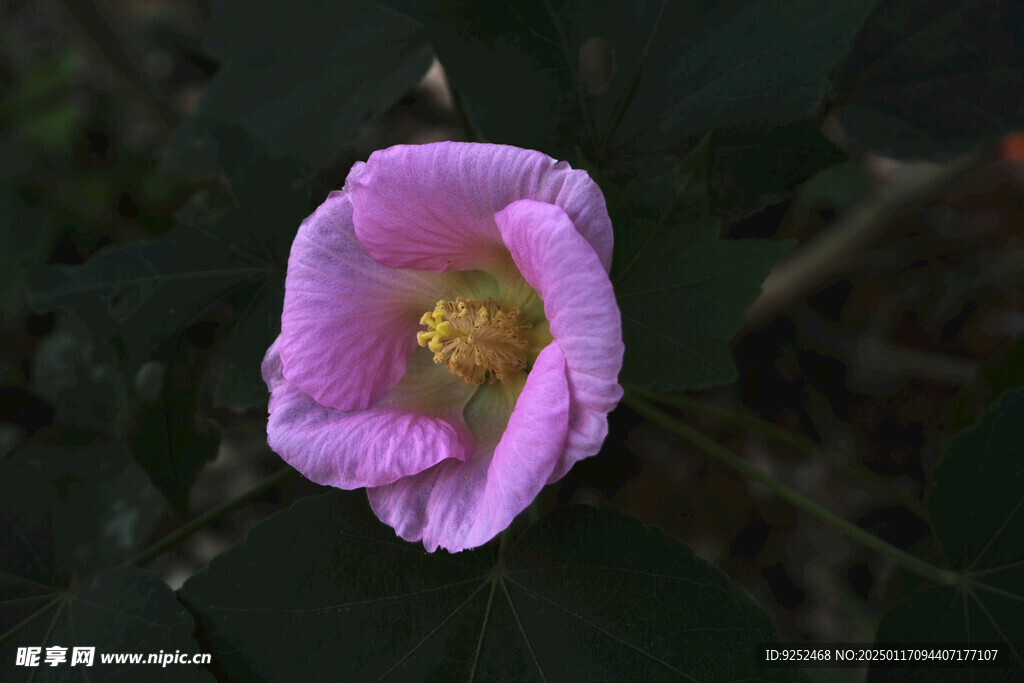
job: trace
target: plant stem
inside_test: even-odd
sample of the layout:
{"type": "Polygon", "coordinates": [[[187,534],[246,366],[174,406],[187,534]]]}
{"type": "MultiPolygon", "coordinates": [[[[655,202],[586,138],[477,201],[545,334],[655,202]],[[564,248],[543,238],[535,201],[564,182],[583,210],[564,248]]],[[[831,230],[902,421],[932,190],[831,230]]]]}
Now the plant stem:
{"type": "Polygon", "coordinates": [[[125,564],[141,566],[149,562],[162,554],[194,533],[204,528],[226,514],[247,503],[259,495],[272,488],[296,471],[290,467],[285,466],[255,484],[236,496],[213,508],[201,514],[145,549],[132,558],[127,560],[125,564]]]}
{"type": "Polygon", "coordinates": [[[777,439],[796,449],[808,454],[820,457],[841,468],[852,475],[874,484],[886,492],[891,499],[909,510],[925,521],[929,521],[929,513],[926,505],[919,499],[907,494],[873,471],[833,451],[822,447],[811,440],[750,414],[719,407],[702,400],[683,395],[636,389],[634,393],[651,401],[671,406],[680,410],[698,413],[714,418],[727,420],[737,425],[771,438],[777,439]]]}
{"type": "Polygon", "coordinates": [[[962,581],[957,573],[942,569],[913,556],[838,516],[752,465],[731,451],[687,425],[680,422],[651,403],[635,394],[628,394],[624,400],[627,405],[646,418],[685,440],[735,470],[767,487],[777,495],[840,531],[852,539],[891,559],[909,570],[943,585],[957,585],[962,581]]]}

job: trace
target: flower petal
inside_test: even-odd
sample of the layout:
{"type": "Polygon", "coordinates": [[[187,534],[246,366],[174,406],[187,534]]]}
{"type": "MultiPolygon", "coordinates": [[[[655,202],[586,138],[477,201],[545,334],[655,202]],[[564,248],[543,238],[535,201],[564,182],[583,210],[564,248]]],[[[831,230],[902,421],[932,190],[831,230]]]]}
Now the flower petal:
{"type": "Polygon", "coordinates": [[[353,231],[351,198],[343,192],[332,192],[324,203],[300,225],[289,259],[279,348],[284,364],[284,376],[320,404],[341,410],[364,409],[393,387],[405,371],[407,357],[415,349],[419,318],[424,311],[431,309],[444,292],[438,274],[387,268],[374,261],[360,245],[353,231]]]}
{"type": "Polygon", "coordinates": [[[346,412],[321,405],[284,376],[279,339],[268,349],[262,368],[264,378],[271,390],[268,425],[268,441],[272,449],[309,479],[317,483],[344,489],[383,485],[423,471],[445,459],[464,460],[473,452],[473,439],[461,416],[462,408],[471,396],[473,387],[432,363],[430,353],[415,354],[409,363],[409,370],[398,384],[379,401],[368,409],[346,412]]]}
{"type": "MultiPolygon", "coordinates": [[[[569,417],[569,394],[565,371],[565,359],[557,344],[552,343],[541,352],[512,411],[508,424],[497,446],[479,451],[466,462],[447,460],[421,473],[382,487],[370,488],[368,494],[372,508],[380,519],[393,527],[400,536],[410,541],[421,541],[430,553],[441,547],[453,552],[482,545],[508,526],[519,512],[526,508],[544,486],[561,455],[569,417]]],[[[513,396],[513,391],[495,396],[513,396]]],[[[499,406],[495,414],[504,412],[499,406]]]]}
{"type": "Polygon", "coordinates": [[[354,165],[345,184],[355,203],[355,230],[361,243],[376,260],[388,266],[438,271],[485,267],[494,263],[504,252],[493,215],[514,201],[529,198],[560,205],[590,245],[607,273],[612,256],[612,227],[601,191],[584,170],[572,170],[566,162],[558,162],[540,152],[501,145],[447,142],[411,146],[401,145],[374,152],[366,163],[354,165]]]}
{"type": "Polygon", "coordinates": [[[565,355],[571,402],[570,420],[565,452],[548,482],[561,478],[577,460],[596,454],[608,432],[607,415],[622,397],[622,389],[617,382],[624,352],[620,314],[607,273],[588,242],[578,233],[568,215],[558,206],[532,200],[519,200],[494,216],[504,241],[523,277],[540,294],[553,338],[565,355]]]}

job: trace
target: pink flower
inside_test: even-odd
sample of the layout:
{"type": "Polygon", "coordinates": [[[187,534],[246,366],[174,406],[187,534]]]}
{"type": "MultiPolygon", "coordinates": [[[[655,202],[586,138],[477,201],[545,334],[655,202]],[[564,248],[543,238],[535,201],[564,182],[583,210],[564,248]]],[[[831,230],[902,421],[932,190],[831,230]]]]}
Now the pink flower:
{"type": "Polygon", "coordinates": [[[612,228],[600,190],[587,174],[535,151],[497,145],[449,142],[388,148],[353,166],[343,190],[334,192],[300,227],[289,258],[281,334],[265,355],[262,374],[271,391],[267,437],[272,448],[311,481],[344,489],[366,487],[374,513],[406,540],[421,541],[429,552],[441,547],[453,552],[481,545],[508,526],[546,484],[561,479],[576,461],[597,453],[607,433],[607,415],[623,395],[617,380],[623,353],[620,317],[607,274],[612,254],[612,228]]]}

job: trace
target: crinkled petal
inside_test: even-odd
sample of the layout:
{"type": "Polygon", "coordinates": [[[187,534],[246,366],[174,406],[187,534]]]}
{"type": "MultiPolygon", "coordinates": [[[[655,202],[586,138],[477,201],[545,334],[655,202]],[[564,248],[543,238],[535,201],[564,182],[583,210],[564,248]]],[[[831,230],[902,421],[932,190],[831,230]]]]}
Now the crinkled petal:
{"type": "Polygon", "coordinates": [[[423,471],[446,459],[465,460],[473,451],[473,438],[461,416],[462,409],[472,394],[473,387],[431,362],[430,353],[417,354],[409,361],[409,370],[399,383],[371,408],[347,412],[321,405],[284,376],[278,340],[268,349],[262,368],[264,378],[271,390],[268,426],[268,441],[272,449],[306,477],[317,483],[344,489],[383,485],[423,471]]]}
{"type": "Polygon", "coordinates": [[[553,338],[565,356],[571,408],[565,452],[548,481],[555,481],[564,475],[576,461],[597,453],[607,434],[607,415],[616,405],[624,393],[617,382],[624,352],[620,315],[607,273],[591,246],[576,230],[569,216],[559,206],[531,200],[513,202],[495,216],[505,244],[524,278],[540,294],[553,338]]]}
{"type": "Polygon", "coordinates": [[[287,379],[322,405],[344,411],[368,407],[396,384],[405,370],[407,358],[415,347],[421,313],[432,308],[442,293],[441,278],[435,273],[387,268],[374,261],[359,244],[352,227],[352,201],[344,192],[332,192],[324,203],[302,223],[292,247],[285,286],[280,350],[287,379]]]}
{"type": "Polygon", "coordinates": [[[544,486],[561,455],[569,417],[570,402],[563,354],[555,342],[541,352],[516,402],[498,446],[478,451],[467,462],[445,461],[419,474],[402,479],[392,484],[367,490],[371,506],[380,519],[393,527],[400,536],[410,541],[421,541],[430,553],[441,547],[453,552],[482,545],[508,526],[519,512],[526,508],[544,486]]]}
{"type": "Polygon", "coordinates": [[[345,184],[353,195],[355,231],[366,250],[378,261],[388,266],[438,271],[488,267],[505,254],[493,215],[518,199],[535,199],[560,206],[591,246],[607,273],[612,257],[612,228],[602,193],[585,171],[571,169],[566,162],[557,162],[540,152],[501,145],[442,142],[415,146],[400,145],[374,152],[366,163],[354,166],[345,184]]]}

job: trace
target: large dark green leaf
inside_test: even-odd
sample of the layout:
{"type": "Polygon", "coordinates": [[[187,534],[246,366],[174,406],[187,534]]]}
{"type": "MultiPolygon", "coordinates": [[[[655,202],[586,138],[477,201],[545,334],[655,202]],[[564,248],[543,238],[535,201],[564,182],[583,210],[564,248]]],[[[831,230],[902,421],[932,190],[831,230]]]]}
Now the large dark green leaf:
{"type": "Polygon", "coordinates": [[[880,3],[854,41],[849,53],[830,75],[835,90],[830,99],[835,112],[853,138],[865,147],[900,157],[940,157],[962,152],[979,143],[1024,126],[1024,102],[1016,96],[1024,87],[1024,47],[1019,28],[1024,25],[1024,6],[1005,0],[985,0],[969,3],[933,2],[929,0],[901,0],[880,3]]]}
{"type": "MultiPolygon", "coordinates": [[[[1008,681],[1024,678],[1024,439],[1024,389],[1018,389],[1001,397],[978,423],[956,438],[936,471],[929,492],[929,507],[935,533],[950,566],[964,577],[959,587],[933,587],[913,596],[886,614],[878,630],[877,642],[952,642],[1001,643],[1009,647],[1010,670],[1008,681]]],[[[973,675],[975,680],[993,680],[980,671],[974,672],[949,672],[945,680],[971,680],[964,675],[973,675]]],[[[877,672],[876,681],[892,673],[877,672]]]]}
{"type": "Polygon", "coordinates": [[[726,226],[743,219],[763,208],[788,201],[798,185],[823,169],[841,162],[846,155],[831,143],[808,120],[788,125],[755,126],[716,130],[711,139],[709,185],[712,212],[723,219],[726,226]]]}
{"type": "Polygon", "coordinates": [[[381,113],[420,80],[433,57],[419,23],[387,2],[352,0],[345,2],[323,2],[308,0],[284,3],[267,0],[256,2],[217,2],[206,46],[222,61],[220,68],[199,106],[199,115],[191,119],[178,134],[169,151],[177,164],[215,171],[214,157],[206,147],[218,138],[212,123],[217,120],[244,127],[250,134],[317,168],[326,162],[365,124],[381,113]]]}
{"type": "Polygon", "coordinates": [[[12,583],[0,583],[0,613],[6,616],[13,604],[32,611],[0,643],[0,673],[5,681],[36,680],[83,681],[150,681],[162,679],[180,681],[214,681],[205,666],[193,664],[176,664],[163,669],[157,664],[104,664],[101,654],[120,653],[143,653],[144,660],[150,654],[182,652],[190,656],[200,652],[200,646],[194,637],[195,623],[164,582],[150,572],[128,567],[105,569],[73,587],[52,587],[51,592],[36,592],[35,585],[26,592],[23,586],[12,583]],[[16,654],[19,647],[41,647],[40,667],[20,667],[16,665],[16,654]],[[92,667],[71,664],[73,647],[96,647],[92,667]],[[66,648],[66,661],[53,667],[44,663],[46,649],[55,646],[66,648]]]}
{"type": "Polygon", "coordinates": [[[721,680],[785,678],[789,673],[758,668],[754,651],[774,635],[770,622],[745,591],[695,556],[683,543],[616,511],[571,507],[534,526],[505,550],[480,549],[455,555],[426,553],[395,538],[393,531],[372,518],[363,495],[335,492],[297,503],[253,530],[247,542],[214,559],[209,568],[186,581],[179,596],[198,618],[202,638],[224,678],[279,680],[301,669],[308,680],[331,680],[342,670],[349,680],[721,680]]]}
{"type": "MultiPolygon", "coordinates": [[[[95,532],[82,518],[100,520],[88,506],[90,497],[73,489],[90,483],[71,482],[67,499],[63,499],[46,475],[29,460],[51,455],[37,452],[24,459],[0,464],[0,678],[6,681],[27,680],[32,674],[43,680],[154,680],[154,667],[100,665],[100,653],[123,652],[199,652],[194,621],[165,584],[151,573],[128,567],[104,569],[92,575],[81,571],[94,558],[82,558],[80,544],[96,540],[88,537],[95,532]],[[17,647],[67,647],[68,662],[51,670],[16,667],[17,647]],[[93,668],[70,667],[71,647],[96,647],[96,660],[93,668]]],[[[212,680],[202,667],[182,666],[175,670],[179,680],[212,680]]],[[[115,507],[123,484],[131,483],[123,479],[112,482],[107,502],[115,507]]],[[[108,520],[119,528],[104,527],[120,535],[131,521],[115,516],[108,520]]],[[[91,468],[100,462],[89,463],[87,477],[97,478],[91,468]]],[[[104,546],[102,538],[95,548],[104,546]]]]}
{"type": "MultiPolygon", "coordinates": [[[[140,550],[155,526],[168,512],[166,502],[144,472],[131,458],[121,444],[95,444],[74,448],[29,444],[11,456],[5,466],[24,472],[32,470],[40,474],[56,488],[61,501],[58,511],[71,510],[63,532],[53,536],[62,556],[69,558],[78,573],[92,571],[124,561],[140,550]]],[[[47,488],[40,481],[39,488],[47,488]]],[[[28,481],[37,481],[33,475],[28,481]]]]}
{"type": "Polygon", "coordinates": [[[214,456],[218,438],[196,414],[202,405],[203,377],[217,350],[215,342],[224,348],[215,363],[234,383],[234,390],[218,403],[246,408],[266,398],[258,391],[260,358],[276,334],[288,251],[297,227],[309,209],[309,195],[301,167],[268,151],[237,126],[217,128],[219,162],[238,203],[215,218],[182,216],[179,226],[154,240],[108,247],[79,267],[47,267],[34,272],[30,282],[35,307],[45,309],[61,306],[74,309],[98,339],[109,342],[119,351],[122,370],[136,390],[134,417],[120,425],[133,453],[174,505],[184,508],[188,490],[200,467],[214,456]],[[238,334],[214,334],[212,329],[221,323],[238,334]]]}
{"type": "Polygon", "coordinates": [[[784,243],[749,240],[727,241],[719,238],[720,219],[709,217],[708,167],[711,135],[681,163],[650,181],[633,183],[622,193],[609,193],[610,208],[617,233],[612,279],[621,311],[626,354],[620,381],[631,386],[670,389],[693,389],[732,381],[736,376],[728,342],[741,327],[743,307],[753,299],[768,272],[788,246],[784,243]]]}
{"type": "Polygon", "coordinates": [[[825,77],[873,3],[868,0],[853,2],[800,0],[772,3],[725,1],[697,3],[647,2],[607,3],[583,0],[537,3],[495,3],[470,0],[435,0],[436,10],[424,15],[435,49],[483,135],[494,141],[541,149],[563,159],[579,149],[596,162],[619,161],[634,169],[665,154],[683,152],[705,131],[721,127],[793,123],[807,117],[825,90],[825,77]]]}

